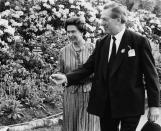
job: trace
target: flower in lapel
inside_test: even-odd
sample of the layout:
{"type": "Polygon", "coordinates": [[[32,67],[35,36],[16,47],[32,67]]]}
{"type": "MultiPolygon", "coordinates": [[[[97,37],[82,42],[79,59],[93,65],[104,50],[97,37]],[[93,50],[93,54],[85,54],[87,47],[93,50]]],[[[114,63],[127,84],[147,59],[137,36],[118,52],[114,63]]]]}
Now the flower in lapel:
{"type": "Polygon", "coordinates": [[[123,49],[122,48],[121,53],[125,53],[125,49],[123,49]]]}

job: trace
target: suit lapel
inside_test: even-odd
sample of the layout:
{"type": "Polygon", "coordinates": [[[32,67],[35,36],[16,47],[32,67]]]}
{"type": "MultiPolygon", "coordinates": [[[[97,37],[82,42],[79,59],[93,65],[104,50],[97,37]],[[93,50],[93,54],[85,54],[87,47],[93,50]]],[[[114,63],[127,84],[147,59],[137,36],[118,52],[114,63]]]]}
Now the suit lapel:
{"type": "Polygon", "coordinates": [[[110,35],[104,40],[104,44],[102,54],[103,58],[102,61],[103,69],[102,69],[104,76],[105,80],[107,77],[107,72],[108,60],[109,52],[110,40],[110,38],[111,40],[110,35]]]}
{"type": "Polygon", "coordinates": [[[112,76],[117,70],[121,64],[124,58],[124,57],[126,54],[127,45],[128,41],[127,31],[126,29],[123,35],[122,39],[119,46],[115,60],[113,64],[113,68],[112,68],[110,72],[109,70],[110,75],[109,75],[111,79],[112,76]]]}

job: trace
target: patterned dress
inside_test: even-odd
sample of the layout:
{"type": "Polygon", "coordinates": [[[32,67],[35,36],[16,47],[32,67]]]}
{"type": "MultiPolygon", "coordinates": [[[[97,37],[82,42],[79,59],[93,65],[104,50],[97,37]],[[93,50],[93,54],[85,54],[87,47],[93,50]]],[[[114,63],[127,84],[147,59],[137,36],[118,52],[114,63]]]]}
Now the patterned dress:
{"type": "MultiPolygon", "coordinates": [[[[83,83],[85,84],[80,84],[76,86],[71,86],[67,88],[66,87],[64,91],[63,114],[64,120],[63,131],[100,131],[100,124],[99,119],[98,117],[87,113],[86,109],[88,104],[89,98],[89,92],[91,88],[91,82],[87,81],[83,83]]],[[[86,62],[86,61],[92,52],[93,50],[92,44],[86,44],[88,43],[84,44],[80,51],[76,51],[72,44],[70,44],[63,48],[60,53],[60,57],[59,62],[60,72],[64,73],[68,73],[73,70],[78,68],[81,65],[86,62]]]]}

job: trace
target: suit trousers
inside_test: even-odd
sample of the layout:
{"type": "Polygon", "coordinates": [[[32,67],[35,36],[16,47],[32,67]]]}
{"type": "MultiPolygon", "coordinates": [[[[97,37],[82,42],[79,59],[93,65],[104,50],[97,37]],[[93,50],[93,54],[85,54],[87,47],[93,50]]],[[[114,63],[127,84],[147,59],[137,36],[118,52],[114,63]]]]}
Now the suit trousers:
{"type": "Polygon", "coordinates": [[[100,118],[100,121],[101,131],[136,131],[137,126],[140,120],[141,115],[132,116],[120,118],[112,118],[110,109],[110,105],[109,101],[107,105],[106,103],[107,106],[106,107],[104,116],[100,118]]]}

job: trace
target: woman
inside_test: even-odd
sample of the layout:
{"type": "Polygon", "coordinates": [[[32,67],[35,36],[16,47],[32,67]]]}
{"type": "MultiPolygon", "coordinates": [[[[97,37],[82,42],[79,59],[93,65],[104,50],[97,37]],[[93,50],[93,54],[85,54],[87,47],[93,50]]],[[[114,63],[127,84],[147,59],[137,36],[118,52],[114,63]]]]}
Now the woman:
{"type": "MultiPolygon", "coordinates": [[[[91,83],[89,78],[86,78],[88,79],[81,81],[79,85],[72,86],[65,88],[64,93],[64,102],[63,106],[64,120],[63,131],[100,131],[99,120],[99,118],[90,114],[87,113],[86,108],[88,104],[89,94],[90,89],[91,87],[91,83]]],[[[65,29],[67,32],[68,37],[69,35],[70,44],[67,45],[63,48],[62,49],[60,53],[60,57],[59,62],[60,72],[65,73],[65,74],[80,67],[83,63],[85,63],[88,58],[92,52],[93,50],[92,44],[87,44],[85,40],[84,41],[83,36],[85,32],[85,23],[80,18],[76,17],[75,18],[71,18],[66,21],[65,25],[65,29]]]]}

